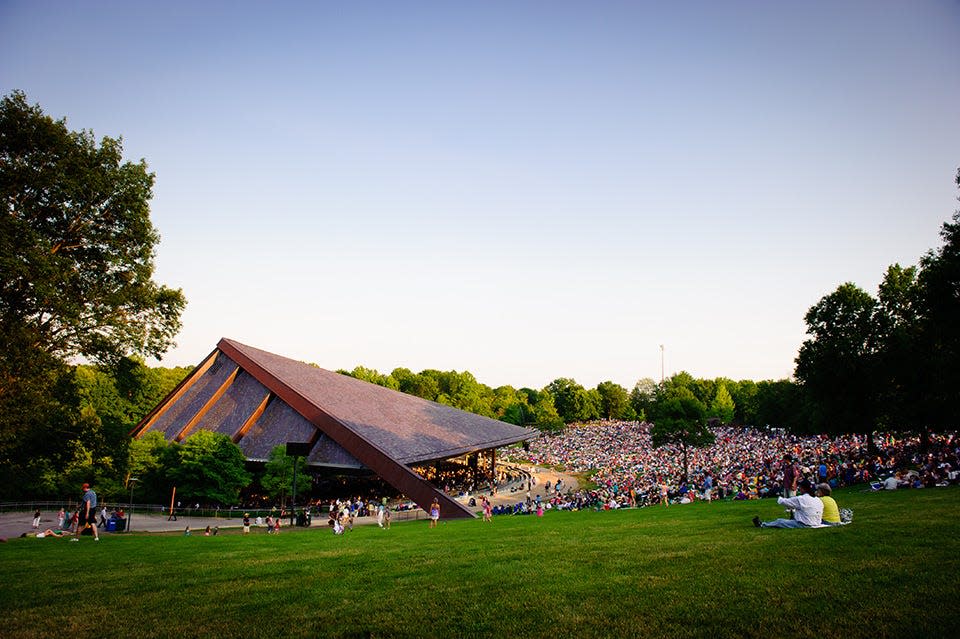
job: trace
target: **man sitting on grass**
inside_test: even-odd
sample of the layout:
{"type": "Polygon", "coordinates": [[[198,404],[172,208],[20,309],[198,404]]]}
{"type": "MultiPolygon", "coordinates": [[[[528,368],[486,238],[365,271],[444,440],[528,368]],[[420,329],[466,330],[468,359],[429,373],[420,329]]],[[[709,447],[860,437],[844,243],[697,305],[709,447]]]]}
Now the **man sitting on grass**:
{"type": "Polygon", "coordinates": [[[753,522],[756,527],[797,528],[820,527],[824,508],[823,502],[815,494],[815,488],[811,482],[805,479],[799,485],[798,495],[794,497],[778,497],[777,502],[792,512],[793,518],[788,520],[782,518],[762,523],[758,516],[753,518],[753,522]]]}

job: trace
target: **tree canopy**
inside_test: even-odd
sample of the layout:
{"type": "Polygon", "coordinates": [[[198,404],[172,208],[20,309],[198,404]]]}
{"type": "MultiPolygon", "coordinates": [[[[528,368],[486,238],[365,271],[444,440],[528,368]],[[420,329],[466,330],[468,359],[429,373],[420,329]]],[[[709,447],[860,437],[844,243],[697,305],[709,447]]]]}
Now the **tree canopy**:
{"type": "Polygon", "coordinates": [[[115,428],[119,414],[110,416],[81,408],[70,360],[79,357],[105,364],[117,364],[126,355],[159,356],[172,344],[185,303],[183,293],[153,282],[154,252],[159,237],[148,216],[154,178],[144,163],[123,161],[121,141],[107,137],[98,142],[91,131],[69,131],[65,121],[46,116],[38,105],[30,105],[22,92],[15,91],[0,101],[0,295],[0,469],[52,490],[52,469],[78,464],[92,452],[89,446],[75,446],[82,433],[98,428],[97,419],[106,419],[105,428],[115,428]]]}
{"type": "MultiPolygon", "coordinates": [[[[806,318],[808,336],[797,356],[795,373],[815,427],[824,432],[870,432],[879,427],[925,433],[930,429],[955,427],[960,411],[955,399],[960,377],[960,210],[941,229],[942,246],[925,254],[916,268],[894,264],[887,269],[875,298],[851,283],[844,284],[809,309],[806,318]]],[[[960,187],[960,170],[955,181],[960,187]]]]}
{"type": "Polygon", "coordinates": [[[688,480],[688,449],[709,446],[714,440],[714,435],[705,422],[706,408],[687,388],[683,388],[658,404],[651,433],[653,447],[674,446],[680,449],[683,462],[683,482],[688,480]]]}
{"type": "Polygon", "coordinates": [[[180,327],[180,316],[185,304],[183,293],[153,282],[154,251],[160,237],[150,221],[149,207],[154,179],[143,160],[137,163],[123,161],[121,140],[105,137],[98,143],[92,131],[70,132],[64,119],[56,121],[44,114],[38,105],[29,105],[23,92],[15,92],[0,101],[0,198],[4,209],[0,229],[0,320],[5,335],[24,335],[29,346],[59,359],[80,355],[99,361],[114,361],[127,354],[159,357],[168,349],[180,327]]]}
{"type": "Polygon", "coordinates": [[[252,477],[245,469],[245,459],[239,448],[225,435],[206,430],[199,430],[175,448],[176,461],[168,471],[170,478],[177,487],[177,492],[184,497],[204,502],[215,502],[227,505],[238,504],[240,490],[251,482],[252,477]]]}
{"type": "Polygon", "coordinates": [[[796,377],[804,386],[816,409],[810,415],[816,422],[815,429],[830,433],[845,432],[869,433],[875,428],[877,414],[879,355],[880,350],[876,300],[863,290],[851,283],[845,283],[832,293],[824,297],[808,311],[805,318],[810,338],[801,345],[796,361],[796,377]]]}
{"type": "Polygon", "coordinates": [[[266,494],[278,501],[282,502],[287,496],[292,496],[294,464],[295,459],[298,477],[298,494],[309,493],[310,476],[307,471],[307,460],[303,457],[294,457],[286,455],[286,445],[279,445],[272,448],[263,473],[260,479],[260,484],[266,494]]]}

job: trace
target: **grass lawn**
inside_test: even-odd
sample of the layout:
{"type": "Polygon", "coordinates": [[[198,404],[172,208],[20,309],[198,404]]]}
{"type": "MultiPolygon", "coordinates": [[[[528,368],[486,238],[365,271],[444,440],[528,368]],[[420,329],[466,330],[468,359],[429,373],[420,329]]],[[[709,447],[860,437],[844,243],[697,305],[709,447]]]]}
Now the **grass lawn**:
{"type": "Polygon", "coordinates": [[[432,531],[424,521],[395,524],[389,532],[367,525],[337,538],[328,529],[284,530],[280,536],[225,534],[216,537],[160,535],[102,535],[103,540],[16,539],[0,546],[0,612],[2,637],[448,637],[480,636],[579,639],[591,637],[960,637],[960,488],[874,493],[837,491],[837,502],[856,511],[852,526],[811,530],[755,529],[750,518],[774,519],[784,512],[773,500],[703,504],[611,512],[549,513],[543,518],[524,516],[444,523],[432,531]]]}

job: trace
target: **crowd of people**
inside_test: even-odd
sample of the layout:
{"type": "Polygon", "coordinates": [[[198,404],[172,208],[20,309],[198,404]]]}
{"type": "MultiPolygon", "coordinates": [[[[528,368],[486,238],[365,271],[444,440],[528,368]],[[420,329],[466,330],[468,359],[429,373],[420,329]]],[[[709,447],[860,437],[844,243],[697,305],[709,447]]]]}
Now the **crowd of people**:
{"type": "MultiPolygon", "coordinates": [[[[542,434],[524,447],[501,451],[501,463],[486,482],[469,466],[446,465],[429,470],[449,495],[470,496],[469,506],[482,508],[484,522],[493,515],[542,514],[549,510],[613,509],[728,499],[744,500],[776,497],[787,501],[788,508],[798,508],[807,496],[817,498],[827,505],[822,521],[834,522],[836,506],[829,494],[838,487],[862,483],[874,490],[916,489],[960,483],[960,437],[955,433],[931,434],[923,445],[917,436],[874,435],[872,443],[864,436],[798,436],[780,430],[727,426],[714,428],[715,442],[707,447],[682,450],[676,445],[653,447],[650,424],[644,422],[604,421],[569,425],[560,434],[542,434]],[[514,462],[585,474],[594,485],[590,488],[568,489],[560,478],[537,485],[537,478],[509,463],[514,462]],[[515,503],[493,505],[483,491],[494,497],[499,489],[519,494],[515,503]]],[[[410,500],[358,496],[350,499],[316,500],[296,512],[296,525],[309,526],[312,515],[329,514],[328,524],[338,535],[351,530],[357,517],[376,516],[379,527],[390,528],[391,514],[421,508],[410,500]]],[[[85,483],[80,507],[73,511],[59,510],[56,527],[41,531],[39,510],[31,523],[37,538],[71,536],[75,541],[83,531],[98,539],[98,529],[124,530],[124,511],[97,507],[96,494],[85,483]]],[[[256,526],[276,535],[286,514],[282,509],[277,517],[257,517],[256,526]]],[[[432,528],[439,518],[439,505],[434,503],[428,511],[432,528]]],[[[243,518],[243,531],[248,534],[251,523],[248,513],[243,518]]]]}
{"type": "Polygon", "coordinates": [[[564,467],[567,471],[588,474],[597,487],[592,490],[544,493],[550,507],[563,509],[606,508],[683,503],[705,499],[754,499],[784,495],[784,473],[795,472],[817,484],[826,484],[830,489],[858,483],[873,484],[893,476],[899,488],[943,485],[960,480],[960,440],[955,433],[931,435],[925,450],[917,437],[875,435],[872,447],[864,436],[797,436],[778,429],[765,430],[730,426],[715,428],[715,443],[703,448],[687,448],[688,465],[685,478],[682,451],[676,444],[654,448],[650,433],[651,425],[644,422],[605,421],[571,425],[558,435],[545,434],[530,442],[528,450],[514,449],[509,458],[514,461],[549,467],[564,467]]]}

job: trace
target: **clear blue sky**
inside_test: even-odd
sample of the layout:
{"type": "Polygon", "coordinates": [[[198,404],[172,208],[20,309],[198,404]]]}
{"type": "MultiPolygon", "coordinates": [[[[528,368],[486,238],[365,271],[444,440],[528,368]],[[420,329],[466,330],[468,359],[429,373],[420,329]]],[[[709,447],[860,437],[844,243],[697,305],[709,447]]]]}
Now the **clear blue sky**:
{"type": "Polygon", "coordinates": [[[151,217],[163,237],[157,252],[157,280],[183,289],[189,301],[178,343],[162,364],[196,365],[223,336],[335,370],[362,364],[387,372],[396,367],[470,370],[484,384],[541,387],[558,376],[572,377],[588,387],[609,379],[630,387],[641,377],[660,377],[660,344],[664,344],[666,375],[685,369],[695,376],[761,380],[789,377],[805,331],[805,310],[847,280],[873,293],[888,264],[915,264],[924,252],[940,245],[938,231],[957,206],[953,179],[960,162],[960,3],[954,2],[357,2],[2,2],[0,6],[0,92],[22,89],[49,114],[101,135],[122,136],[129,159],[145,158],[157,177],[151,217]]]}

